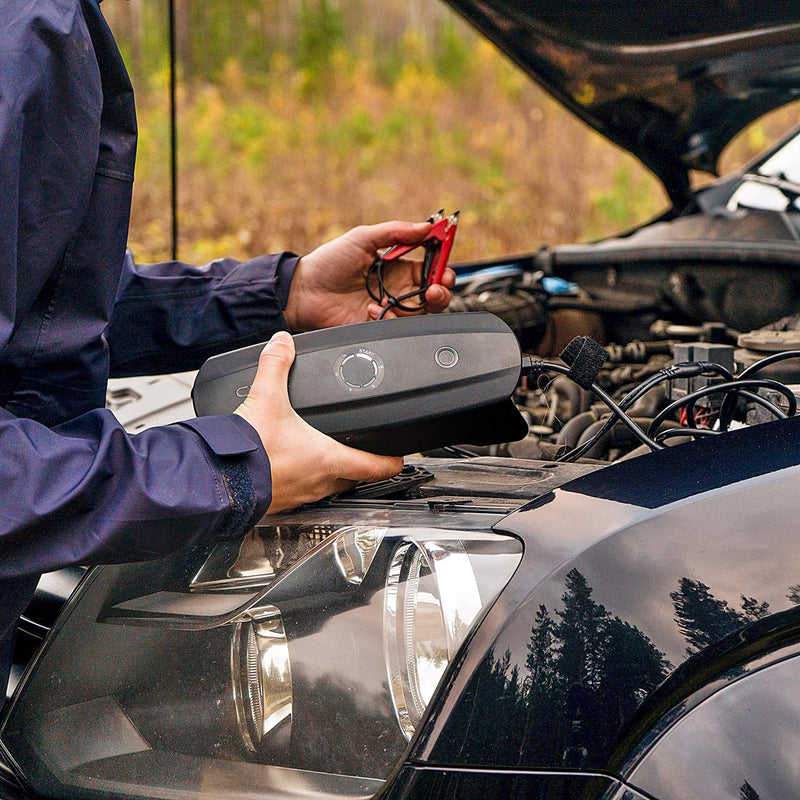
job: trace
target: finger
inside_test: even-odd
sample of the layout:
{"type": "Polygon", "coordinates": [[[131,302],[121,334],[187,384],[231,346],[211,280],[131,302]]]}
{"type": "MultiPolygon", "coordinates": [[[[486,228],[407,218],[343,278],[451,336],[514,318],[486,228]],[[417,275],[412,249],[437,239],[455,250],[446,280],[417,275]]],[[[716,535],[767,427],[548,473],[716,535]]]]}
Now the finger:
{"type": "Polygon", "coordinates": [[[456,280],[456,275],[455,271],[451,268],[447,267],[444,271],[440,283],[447,288],[451,289],[455,286],[456,280]]]}
{"type": "Polygon", "coordinates": [[[350,233],[362,248],[369,251],[375,251],[398,244],[415,244],[419,242],[430,232],[432,226],[429,222],[414,223],[399,221],[391,221],[372,225],[367,225],[354,228],[350,233]]]}
{"type": "Polygon", "coordinates": [[[287,331],[277,331],[263,349],[259,357],[258,367],[249,395],[262,396],[269,393],[278,392],[284,394],[288,404],[288,375],[295,357],[295,346],[293,337],[287,331]]]}
{"type": "MultiPolygon", "coordinates": [[[[368,318],[370,320],[377,320],[381,317],[384,307],[376,303],[370,303],[367,308],[368,318]]],[[[391,312],[387,312],[384,316],[384,318],[387,318],[391,312]]]]}
{"type": "Polygon", "coordinates": [[[399,457],[377,455],[353,448],[337,443],[337,465],[336,474],[342,479],[349,481],[359,481],[370,482],[387,479],[399,473],[403,467],[403,459],[399,457]]]}
{"type": "Polygon", "coordinates": [[[444,309],[449,305],[452,295],[449,289],[442,285],[434,284],[426,290],[425,297],[428,311],[435,313],[444,309]]]}

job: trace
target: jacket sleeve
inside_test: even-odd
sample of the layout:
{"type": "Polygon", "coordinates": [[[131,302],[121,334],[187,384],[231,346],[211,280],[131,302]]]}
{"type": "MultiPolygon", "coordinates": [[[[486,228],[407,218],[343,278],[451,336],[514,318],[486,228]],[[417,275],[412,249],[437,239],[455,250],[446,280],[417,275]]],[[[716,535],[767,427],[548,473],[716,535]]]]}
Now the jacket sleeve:
{"type": "Polygon", "coordinates": [[[3,503],[0,509],[0,579],[33,575],[73,564],[116,563],[156,558],[202,541],[240,534],[265,514],[271,498],[269,463],[256,431],[240,416],[210,417],[147,430],[135,436],[127,433],[108,410],[93,411],[53,429],[0,409],[0,483],[3,487],[3,503]]]}
{"type": "Polygon", "coordinates": [[[231,259],[219,259],[200,267],[174,261],[157,264],[137,264],[128,250],[116,303],[106,335],[109,347],[112,377],[182,371],[198,368],[206,358],[217,353],[267,340],[276,330],[287,328],[282,313],[287,301],[293,271],[299,257],[289,252],[262,256],[241,262],[231,259]]]}

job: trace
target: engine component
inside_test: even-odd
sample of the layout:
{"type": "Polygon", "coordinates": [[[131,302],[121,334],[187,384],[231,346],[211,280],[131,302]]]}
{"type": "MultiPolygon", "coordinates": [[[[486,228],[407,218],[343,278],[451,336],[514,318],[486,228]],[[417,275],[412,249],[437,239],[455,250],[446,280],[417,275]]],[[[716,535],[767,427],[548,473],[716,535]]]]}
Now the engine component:
{"type": "MultiPolygon", "coordinates": [[[[710,362],[720,365],[733,374],[734,370],[734,349],[731,345],[719,344],[699,343],[675,343],[674,348],[674,359],[676,363],[701,362],[710,362]]],[[[697,376],[677,379],[670,383],[669,398],[676,399],[706,387],[720,378],[701,374],[697,376]]]]}
{"type": "MultiPolygon", "coordinates": [[[[775,323],[776,328],[759,329],[739,336],[737,342],[739,346],[735,354],[735,359],[740,370],[748,369],[770,354],[777,354],[800,350],[800,330],[789,328],[783,330],[783,325],[796,323],[796,318],[789,318],[775,323]]],[[[768,377],[786,383],[800,383],[800,360],[788,359],[781,359],[766,366],[761,373],[768,377]]]]}

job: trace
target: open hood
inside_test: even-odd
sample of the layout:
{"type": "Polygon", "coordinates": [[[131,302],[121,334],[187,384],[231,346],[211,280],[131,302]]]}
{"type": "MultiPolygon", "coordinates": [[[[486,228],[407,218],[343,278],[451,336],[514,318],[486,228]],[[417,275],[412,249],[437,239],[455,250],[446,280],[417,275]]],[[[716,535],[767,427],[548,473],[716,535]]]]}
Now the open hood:
{"type": "Polygon", "coordinates": [[[561,103],[609,139],[634,154],[661,179],[672,201],[680,207],[691,197],[688,172],[695,169],[715,173],[720,151],[741,129],[760,116],[796,98],[800,85],[800,20],[797,3],[790,0],[684,0],[650,5],[634,0],[446,0],[561,103]]]}

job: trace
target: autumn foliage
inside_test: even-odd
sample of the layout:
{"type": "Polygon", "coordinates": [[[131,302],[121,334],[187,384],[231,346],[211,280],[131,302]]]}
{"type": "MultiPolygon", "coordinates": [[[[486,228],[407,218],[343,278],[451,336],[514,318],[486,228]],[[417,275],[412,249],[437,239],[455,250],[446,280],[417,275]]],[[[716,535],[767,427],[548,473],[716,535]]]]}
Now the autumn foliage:
{"type": "MultiPolygon", "coordinates": [[[[266,1],[179,3],[178,163],[179,167],[179,256],[187,261],[204,261],[223,254],[240,257],[287,249],[301,253],[356,224],[394,218],[421,219],[440,207],[461,212],[456,261],[534,250],[541,244],[584,240],[619,231],[658,212],[667,203],[657,181],[637,162],[569,115],[493,48],[440,6],[434,15],[421,3],[403,14],[397,0],[369,5],[370,14],[354,15],[326,0],[274,3],[266,1]]],[[[136,0],[122,5],[104,4],[135,79],[141,136],[130,241],[138,260],[163,259],[170,250],[168,69],[163,0],[136,0]]]]}

